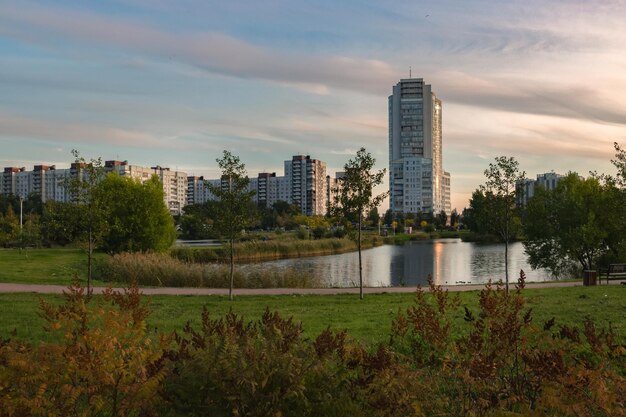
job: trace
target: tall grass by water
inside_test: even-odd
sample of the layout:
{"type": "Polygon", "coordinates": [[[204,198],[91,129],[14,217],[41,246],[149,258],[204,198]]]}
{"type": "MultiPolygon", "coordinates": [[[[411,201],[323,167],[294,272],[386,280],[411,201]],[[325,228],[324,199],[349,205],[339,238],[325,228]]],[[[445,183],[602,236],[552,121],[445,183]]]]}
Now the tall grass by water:
{"type": "MultiPolygon", "coordinates": [[[[243,242],[235,244],[235,258],[237,262],[252,262],[300,257],[306,257],[338,254],[357,250],[357,245],[355,241],[345,238],[330,238],[315,240],[300,240],[296,239],[263,241],[257,240],[243,242]]],[[[201,263],[225,261],[229,259],[229,248],[225,247],[181,247],[172,249],[170,253],[174,258],[188,262],[201,263]]],[[[362,245],[363,249],[383,245],[382,238],[375,235],[364,240],[362,245]]]]}
{"type": "MultiPolygon", "coordinates": [[[[229,267],[225,265],[192,263],[179,260],[164,254],[142,253],[120,253],[100,261],[96,268],[96,278],[106,282],[129,282],[136,281],[139,285],[148,286],[229,288],[229,267]]],[[[238,288],[302,288],[323,287],[320,279],[309,272],[292,269],[279,269],[261,270],[253,265],[243,265],[236,268],[234,278],[234,285],[238,288]]]]}

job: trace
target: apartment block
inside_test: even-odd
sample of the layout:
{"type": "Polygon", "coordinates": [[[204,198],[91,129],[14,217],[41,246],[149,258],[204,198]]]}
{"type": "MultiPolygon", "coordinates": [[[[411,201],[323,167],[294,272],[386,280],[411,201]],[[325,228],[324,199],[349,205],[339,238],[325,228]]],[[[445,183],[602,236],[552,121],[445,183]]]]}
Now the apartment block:
{"type": "MultiPolygon", "coordinates": [[[[8,167],[4,169],[0,178],[0,192],[5,195],[15,194],[23,198],[33,194],[39,195],[44,202],[50,200],[62,202],[71,202],[75,200],[68,191],[66,185],[70,179],[80,175],[85,175],[84,164],[72,163],[69,168],[59,169],[54,165],[35,165],[32,171],[28,171],[24,168],[8,167]]],[[[163,185],[164,201],[172,214],[180,214],[187,203],[187,175],[183,172],[174,171],[158,166],[149,168],[129,165],[127,161],[116,161],[112,160],[105,162],[104,168],[105,172],[115,172],[122,176],[128,176],[143,182],[156,175],[163,185]]]]}
{"type": "MultiPolygon", "coordinates": [[[[255,177],[250,178],[249,190],[255,192],[252,199],[257,204],[262,207],[270,207],[278,201],[284,201],[299,206],[303,214],[310,215],[322,215],[326,213],[327,207],[327,195],[326,164],[307,155],[296,155],[290,160],[284,161],[284,176],[279,176],[274,172],[261,172],[255,177]]],[[[214,199],[214,195],[207,190],[206,184],[211,183],[215,186],[227,187],[226,178],[214,180],[205,180],[201,177],[188,177],[187,196],[189,202],[202,203],[214,199]]]]}
{"type": "Polygon", "coordinates": [[[313,159],[308,155],[294,155],[291,160],[284,161],[285,171],[285,176],[290,178],[291,192],[289,203],[296,204],[300,207],[302,213],[306,215],[321,215],[325,214],[327,209],[326,196],[326,164],[319,160],[313,159]]]}
{"type": "Polygon", "coordinates": [[[390,209],[395,212],[414,213],[437,213],[443,210],[449,214],[450,205],[450,174],[443,171],[442,150],[442,102],[436,97],[430,85],[420,78],[401,79],[393,88],[393,92],[388,101],[389,131],[389,175],[390,209]]]}
{"type": "Polygon", "coordinates": [[[0,194],[7,195],[16,194],[17,173],[25,171],[25,168],[9,167],[5,167],[0,178],[0,194]]]}
{"type": "Polygon", "coordinates": [[[183,207],[187,205],[188,183],[188,178],[187,173],[179,171],[173,171],[169,168],[160,166],[146,167],[131,165],[126,161],[109,160],[105,162],[105,172],[114,172],[121,176],[126,176],[144,182],[148,180],[154,175],[158,177],[163,187],[164,197],[164,202],[172,214],[182,214],[183,207]]]}
{"type": "Polygon", "coordinates": [[[523,179],[517,183],[517,205],[521,207],[525,206],[528,202],[535,194],[537,187],[541,187],[547,190],[552,190],[556,188],[560,179],[565,176],[552,172],[549,173],[539,174],[538,173],[535,180],[531,179],[523,179]]]}

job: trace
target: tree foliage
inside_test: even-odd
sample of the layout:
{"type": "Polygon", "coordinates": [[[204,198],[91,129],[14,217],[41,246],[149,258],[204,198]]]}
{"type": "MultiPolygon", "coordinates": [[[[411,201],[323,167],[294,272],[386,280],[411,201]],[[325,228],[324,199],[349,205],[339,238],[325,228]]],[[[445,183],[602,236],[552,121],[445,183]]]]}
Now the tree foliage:
{"type": "Polygon", "coordinates": [[[98,200],[102,202],[108,225],[107,233],[102,237],[102,247],[109,252],[136,251],[154,251],[161,252],[169,249],[176,237],[176,232],[171,214],[164,202],[162,186],[158,177],[154,176],[144,183],[128,177],[121,177],[115,173],[110,173],[97,185],[94,195],[98,200]]]}
{"type": "MultiPolygon", "coordinates": [[[[507,293],[509,289],[508,252],[509,243],[521,227],[520,217],[516,211],[516,198],[518,191],[518,183],[524,179],[525,172],[519,170],[519,163],[512,157],[499,156],[495,158],[495,162],[490,164],[484,172],[486,183],[480,187],[480,192],[485,196],[483,201],[485,212],[479,216],[489,216],[489,221],[481,226],[486,226],[487,230],[499,237],[505,246],[505,286],[507,293]]],[[[485,221],[479,217],[480,221],[485,221]]]]}
{"type": "Polygon", "coordinates": [[[360,296],[361,300],[363,296],[362,262],[361,257],[361,235],[363,220],[368,212],[379,206],[388,193],[383,193],[375,196],[373,192],[374,188],[382,183],[386,171],[385,169],[372,173],[376,160],[362,147],[357,153],[356,157],[348,161],[344,167],[344,174],[339,183],[339,187],[335,191],[336,199],[331,206],[331,211],[334,215],[357,223],[357,241],[359,260],[359,276],[360,296]]]}
{"type": "Polygon", "coordinates": [[[208,186],[217,199],[216,216],[214,220],[214,226],[219,233],[228,240],[230,249],[231,283],[229,290],[229,297],[232,301],[233,295],[234,265],[234,242],[241,234],[242,230],[252,221],[253,215],[251,211],[254,192],[249,190],[249,182],[244,165],[237,156],[224,149],[222,158],[216,159],[221,171],[222,184],[218,186],[208,186]]]}
{"type": "Polygon", "coordinates": [[[75,159],[73,166],[75,173],[66,180],[64,184],[66,190],[70,195],[73,202],[79,204],[79,209],[83,212],[80,218],[84,221],[81,224],[82,228],[79,238],[86,243],[87,247],[88,266],[87,267],[87,287],[89,292],[92,277],[93,265],[92,259],[94,250],[101,241],[107,230],[108,226],[104,209],[104,201],[98,198],[97,191],[97,186],[105,178],[105,171],[101,158],[92,159],[88,161],[75,149],[71,151],[75,159]]]}
{"type": "Polygon", "coordinates": [[[548,269],[556,276],[566,268],[568,263],[577,262],[583,270],[594,269],[598,258],[609,250],[608,242],[614,239],[623,241],[623,237],[612,235],[610,217],[616,214],[609,210],[613,193],[610,186],[604,186],[595,178],[582,179],[575,172],[560,180],[555,190],[546,190],[540,187],[536,191],[534,197],[529,200],[525,213],[524,230],[527,238],[524,244],[532,268],[542,267],[548,269]]]}

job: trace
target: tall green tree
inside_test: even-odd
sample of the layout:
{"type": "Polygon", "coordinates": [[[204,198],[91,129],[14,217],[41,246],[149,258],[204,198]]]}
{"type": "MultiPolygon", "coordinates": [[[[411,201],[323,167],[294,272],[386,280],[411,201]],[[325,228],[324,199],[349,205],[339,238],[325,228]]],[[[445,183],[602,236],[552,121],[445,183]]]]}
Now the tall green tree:
{"type": "Polygon", "coordinates": [[[388,193],[383,193],[375,196],[372,189],[383,182],[385,169],[376,172],[372,172],[376,160],[362,147],[357,153],[356,157],[348,161],[344,167],[344,176],[340,181],[336,194],[336,200],[332,205],[332,213],[346,219],[355,219],[357,226],[357,243],[359,263],[359,277],[360,299],[363,299],[362,256],[361,250],[362,242],[362,227],[364,218],[368,212],[379,206],[388,193]]]}
{"type": "Polygon", "coordinates": [[[221,186],[208,185],[210,190],[216,197],[218,203],[216,207],[216,217],[214,221],[214,226],[221,236],[225,237],[229,242],[230,270],[229,300],[233,300],[235,243],[244,228],[253,221],[252,200],[255,191],[249,191],[249,179],[246,172],[245,166],[238,157],[224,149],[222,158],[215,159],[221,171],[221,186]]]}
{"type": "Polygon", "coordinates": [[[616,176],[608,175],[603,175],[597,176],[603,185],[605,193],[603,213],[607,214],[604,219],[603,224],[607,234],[606,242],[610,252],[604,258],[605,263],[622,262],[626,260],[626,150],[617,143],[614,143],[615,157],[611,161],[617,171],[616,176]]]}
{"type": "Polygon", "coordinates": [[[483,191],[486,197],[486,207],[491,216],[489,227],[493,233],[497,235],[503,242],[505,246],[504,261],[505,259],[505,287],[508,295],[509,289],[508,248],[510,240],[521,227],[521,222],[518,214],[516,210],[516,196],[519,190],[517,185],[519,181],[524,180],[525,172],[519,170],[519,163],[512,157],[500,156],[495,158],[495,162],[489,164],[489,166],[484,172],[486,179],[485,184],[481,186],[481,191],[483,191]]]}
{"type": "Polygon", "coordinates": [[[568,263],[577,262],[583,270],[592,270],[599,256],[608,251],[607,239],[610,235],[607,231],[606,215],[607,201],[610,196],[600,183],[597,178],[581,179],[575,172],[560,180],[555,190],[548,190],[538,187],[534,195],[529,201],[525,210],[524,230],[526,237],[524,246],[532,268],[548,268],[555,276],[566,267],[568,263]]]}
{"type": "Polygon", "coordinates": [[[18,218],[15,214],[11,205],[9,205],[6,210],[7,210],[4,216],[0,215],[0,246],[9,246],[17,240],[20,232],[19,227],[20,227],[18,218]]]}
{"type": "Polygon", "coordinates": [[[491,214],[488,210],[486,193],[481,189],[477,189],[472,194],[468,207],[463,210],[463,223],[469,230],[480,235],[486,235],[491,233],[490,226],[491,214]]]}
{"type": "Polygon", "coordinates": [[[102,247],[110,252],[134,251],[151,251],[162,252],[170,248],[176,237],[176,232],[173,219],[164,201],[162,184],[157,176],[153,176],[144,183],[128,177],[121,177],[115,173],[111,173],[96,187],[95,195],[98,200],[103,202],[103,208],[109,224],[107,232],[102,239],[102,247]]]}
{"type": "Polygon", "coordinates": [[[450,224],[452,228],[457,229],[460,222],[461,218],[460,214],[458,213],[456,209],[453,209],[450,215],[450,224]]]}
{"type": "Polygon", "coordinates": [[[446,212],[442,210],[435,216],[435,223],[436,227],[440,230],[445,229],[446,225],[447,225],[448,217],[446,212]]]}
{"type": "Polygon", "coordinates": [[[192,204],[184,207],[183,213],[178,219],[178,224],[180,228],[182,238],[194,240],[216,238],[213,229],[213,220],[215,216],[211,215],[215,202],[213,201],[208,201],[205,203],[192,204]]]}
{"type": "Polygon", "coordinates": [[[41,232],[44,243],[55,243],[63,246],[75,241],[79,240],[84,229],[84,207],[73,203],[58,202],[53,200],[49,200],[44,204],[41,222],[41,232]]]}

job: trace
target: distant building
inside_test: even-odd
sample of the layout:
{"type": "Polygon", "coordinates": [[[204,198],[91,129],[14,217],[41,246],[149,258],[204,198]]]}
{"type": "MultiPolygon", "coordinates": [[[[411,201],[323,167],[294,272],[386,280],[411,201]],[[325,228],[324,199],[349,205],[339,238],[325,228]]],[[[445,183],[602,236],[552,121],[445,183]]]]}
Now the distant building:
{"type": "Polygon", "coordinates": [[[25,170],[25,168],[9,167],[5,167],[2,174],[0,178],[0,193],[3,195],[7,195],[16,194],[16,179],[17,173],[25,170]]]}
{"type": "Polygon", "coordinates": [[[164,201],[166,205],[172,214],[182,214],[182,210],[187,204],[188,182],[187,177],[187,173],[179,171],[171,171],[168,167],[154,166],[149,168],[135,165],[131,165],[126,161],[121,161],[111,160],[105,162],[105,172],[115,172],[121,176],[126,176],[144,182],[148,180],[154,175],[158,177],[163,187],[164,201]]]}
{"type": "MultiPolygon", "coordinates": [[[[62,202],[70,202],[75,201],[68,191],[66,185],[70,179],[80,175],[84,175],[84,164],[72,163],[69,168],[59,169],[54,165],[35,165],[32,171],[27,171],[23,168],[8,167],[3,170],[0,182],[0,192],[4,195],[14,194],[26,199],[31,194],[39,195],[44,202],[50,200],[62,202]]],[[[126,161],[112,161],[105,161],[104,168],[105,172],[115,172],[122,176],[128,176],[143,182],[156,175],[163,185],[164,201],[172,214],[180,214],[187,203],[187,176],[185,172],[174,171],[158,166],[149,168],[131,165],[126,161]]]]}
{"type": "Polygon", "coordinates": [[[443,171],[442,163],[442,103],[432,91],[431,85],[427,84],[420,78],[401,79],[393,88],[393,93],[388,99],[389,123],[389,187],[390,209],[396,213],[437,213],[443,210],[450,214],[450,174],[443,171]]]}
{"type": "Polygon", "coordinates": [[[322,215],[326,213],[327,206],[326,201],[326,164],[320,160],[312,159],[307,155],[297,155],[292,157],[291,161],[285,161],[285,176],[289,179],[291,187],[291,194],[289,203],[296,204],[300,207],[302,213],[308,216],[315,215],[322,215]]]}
{"type": "Polygon", "coordinates": [[[340,185],[341,179],[345,177],[345,172],[336,172],[334,178],[327,174],[326,181],[326,191],[327,209],[327,213],[329,213],[332,205],[335,201],[338,196],[338,192],[340,185]]]}
{"type": "MultiPolygon", "coordinates": [[[[279,200],[293,204],[297,204],[304,215],[324,215],[327,210],[328,193],[326,175],[326,163],[306,155],[297,155],[284,162],[285,176],[278,176],[274,173],[259,173],[256,177],[250,178],[249,191],[255,191],[253,201],[263,207],[270,207],[279,200]]],[[[202,176],[189,176],[184,172],[171,170],[160,166],[146,167],[131,165],[127,161],[107,160],[104,164],[105,173],[114,172],[121,176],[129,177],[144,183],[155,174],[163,185],[164,202],[172,214],[181,214],[187,204],[199,204],[215,199],[209,185],[216,187],[225,186],[224,179],[206,179],[202,176]]],[[[43,201],[51,200],[65,202],[75,201],[64,186],[68,180],[84,173],[84,166],[73,162],[68,169],[58,169],[53,165],[36,165],[32,171],[28,171],[24,168],[10,167],[4,168],[0,176],[0,193],[4,195],[16,194],[24,198],[32,194],[40,195],[43,201]]]]}
{"type": "Polygon", "coordinates": [[[528,204],[528,202],[535,194],[537,187],[541,187],[547,190],[551,190],[555,189],[559,181],[565,176],[551,172],[550,173],[538,174],[536,180],[528,179],[523,179],[517,183],[517,205],[522,207],[528,204]]]}
{"type": "MultiPolygon", "coordinates": [[[[293,204],[297,204],[304,215],[322,215],[326,213],[327,205],[326,164],[307,155],[296,155],[290,160],[284,161],[284,176],[277,176],[275,172],[270,173],[264,172],[258,173],[256,177],[250,178],[249,191],[255,191],[252,201],[263,207],[270,207],[278,201],[284,201],[293,204]]],[[[200,194],[197,190],[197,180],[191,179],[188,185],[188,189],[193,191],[195,203],[202,203],[215,198],[211,193],[200,194]]]]}

